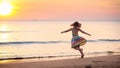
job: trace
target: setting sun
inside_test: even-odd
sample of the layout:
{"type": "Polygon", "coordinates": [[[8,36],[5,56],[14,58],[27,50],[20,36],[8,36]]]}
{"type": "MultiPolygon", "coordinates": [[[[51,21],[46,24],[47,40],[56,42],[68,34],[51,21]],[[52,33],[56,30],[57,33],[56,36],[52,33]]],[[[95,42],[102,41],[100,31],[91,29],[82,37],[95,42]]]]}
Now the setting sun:
{"type": "Polygon", "coordinates": [[[7,16],[5,15],[10,15],[11,14],[13,10],[13,6],[8,2],[6,1],[4,1],[0,3],[0,15],[7,16]]]}

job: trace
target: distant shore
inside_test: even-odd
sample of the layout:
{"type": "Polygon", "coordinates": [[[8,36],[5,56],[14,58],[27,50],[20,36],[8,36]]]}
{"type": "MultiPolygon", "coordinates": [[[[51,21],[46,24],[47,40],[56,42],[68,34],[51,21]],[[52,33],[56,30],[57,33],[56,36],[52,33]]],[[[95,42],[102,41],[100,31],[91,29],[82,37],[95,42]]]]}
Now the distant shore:
{"type": "Polygon", "coordinates": [[[120,68],[120,55],[114,55],[112,56],[106,56],[92,57],[86,57],[82,59],[83,58],[72,58],[60,59],[50,60],[46,60],[34,59],[30,60],[30,59],[26,61],[21,60],[17,61],[7,62],[7,59],[6,61],[2,60],[3,62],[0,63],[0,68],[120,68]]]}

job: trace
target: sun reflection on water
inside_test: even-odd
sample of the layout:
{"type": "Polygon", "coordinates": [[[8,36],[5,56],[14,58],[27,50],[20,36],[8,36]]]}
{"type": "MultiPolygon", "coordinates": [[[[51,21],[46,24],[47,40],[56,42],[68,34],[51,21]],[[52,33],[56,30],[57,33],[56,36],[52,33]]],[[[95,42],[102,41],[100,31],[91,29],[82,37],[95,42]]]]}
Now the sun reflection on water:
{"type": "Polygon", "coordinates": [[[9,63],[17,61],[18,60],[1,60],[0,63],[1,64],[9,63]]]}
{"type": "Polygon", "coordinates": [[[9,41],[9,35],[11,34],[5,32],[11,31],[10,30],[10,29],[8,25],[4,24],[0,24],[0,42],[4,42],[9,41]]]}
{"type": "Polygon", "coordinates": [[[7,34],[0,34],[0,42],[5,42],[9,40],[9,35],[7,34]]]}
{"type": "Polygon", "coordinates": [[[0,27],[0,31],[8,31],[9,29],[7,25],[5,24],[1,24],[0,27]]]}

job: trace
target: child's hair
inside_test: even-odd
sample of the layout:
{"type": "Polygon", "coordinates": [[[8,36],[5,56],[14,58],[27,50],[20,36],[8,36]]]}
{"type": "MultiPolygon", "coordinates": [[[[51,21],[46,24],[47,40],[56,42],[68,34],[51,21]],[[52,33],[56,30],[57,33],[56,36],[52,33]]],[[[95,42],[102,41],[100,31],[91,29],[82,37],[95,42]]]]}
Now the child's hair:
{"type": "Polygon", "coordinates": [[[82,25],[80,23],[76,21],[77,22],[75,22],[72,24],[70,25],[76,27],[80,27],[82,25]]]}

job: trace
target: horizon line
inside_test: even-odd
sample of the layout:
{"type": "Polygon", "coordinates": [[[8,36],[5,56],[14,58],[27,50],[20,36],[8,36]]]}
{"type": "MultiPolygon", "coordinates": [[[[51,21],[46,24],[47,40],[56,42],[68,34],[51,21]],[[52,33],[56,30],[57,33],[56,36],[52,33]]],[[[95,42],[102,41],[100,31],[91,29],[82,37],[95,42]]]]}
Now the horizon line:
{"type": "Polygon", "coordinates": [[[77,20],[70,19],[72,20],[66,19],[13,19],[9,20],[11,19],[7,19],[5,20],[0,20],[1,21],[120,21],[120,19],[118,20],[107,20],[95,19],[97,20],[91,19],[85,19],[87,20],[83,19],[78,19],[80,20],[76,19],[77,20]]]}

